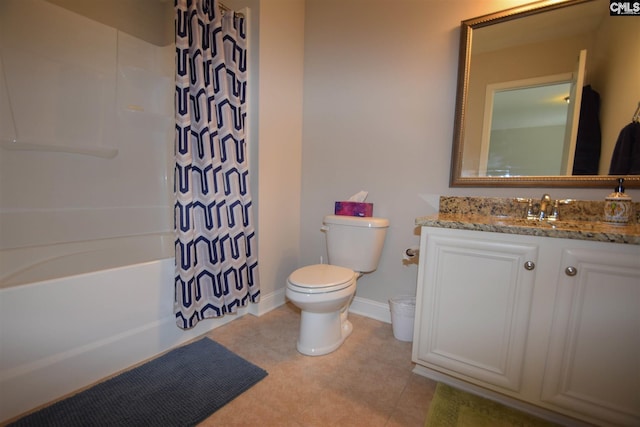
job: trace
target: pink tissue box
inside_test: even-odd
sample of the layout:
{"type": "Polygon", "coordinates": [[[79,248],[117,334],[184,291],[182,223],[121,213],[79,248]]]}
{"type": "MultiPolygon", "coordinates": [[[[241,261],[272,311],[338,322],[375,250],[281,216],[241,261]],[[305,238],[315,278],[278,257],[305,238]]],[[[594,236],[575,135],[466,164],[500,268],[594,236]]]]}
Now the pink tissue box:
{"type": "Polygon", "coordinates": [[[373,203],[367,203],[344,201],[336,201],[335,204],[335,215],[351,216],[364,217],[372,217],[373,211],[373,203]]]}

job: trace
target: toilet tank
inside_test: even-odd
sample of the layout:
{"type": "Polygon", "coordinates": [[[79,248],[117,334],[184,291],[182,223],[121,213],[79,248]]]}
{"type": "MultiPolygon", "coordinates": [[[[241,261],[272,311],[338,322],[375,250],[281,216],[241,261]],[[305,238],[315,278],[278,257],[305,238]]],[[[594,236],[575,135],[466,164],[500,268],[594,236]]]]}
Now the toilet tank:
{"type": "Polygon", "coordinates": [[[329,264],[350,268],[355,271],[364,273],[376,270],[380,258],[389,221],[383,218],[329,215],[324,217],[322,229],[325,233],[326,237],[329,264]]]}

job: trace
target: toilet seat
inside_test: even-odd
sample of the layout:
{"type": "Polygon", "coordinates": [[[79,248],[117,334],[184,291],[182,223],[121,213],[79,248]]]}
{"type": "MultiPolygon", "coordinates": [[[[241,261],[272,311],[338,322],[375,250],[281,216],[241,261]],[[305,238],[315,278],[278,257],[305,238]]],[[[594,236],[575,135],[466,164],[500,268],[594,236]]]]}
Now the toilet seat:
{"type": "Polygon", "coordinates": [[[355,283],[355,274],[353,270],[343,267],[325,264],[315,264],[317,265],[306,266],[294,271],[288,278],[288,288],[293,291],[310,294],[334,292],[348,287],[355,283]]]}

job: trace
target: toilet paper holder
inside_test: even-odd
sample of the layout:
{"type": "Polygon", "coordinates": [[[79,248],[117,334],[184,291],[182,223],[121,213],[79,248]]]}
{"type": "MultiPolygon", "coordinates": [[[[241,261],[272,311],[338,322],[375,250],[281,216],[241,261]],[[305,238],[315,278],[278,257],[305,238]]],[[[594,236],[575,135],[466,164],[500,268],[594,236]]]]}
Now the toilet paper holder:
{"type": "Polygon", "coordinates": [[[420,251],[419,248],[415,247],[410,247],[405,250],[405,256],[409,258],[412,258],[418,256],[420,251]]]}
{"type": "Polygon", "coordinates": [[[403,251],[402,257],[402,261],[405,266],[411,265],[413,264],[417,265],[419,260],[419,255],[420,251],[419,247],[409,247],[403,251]]]}

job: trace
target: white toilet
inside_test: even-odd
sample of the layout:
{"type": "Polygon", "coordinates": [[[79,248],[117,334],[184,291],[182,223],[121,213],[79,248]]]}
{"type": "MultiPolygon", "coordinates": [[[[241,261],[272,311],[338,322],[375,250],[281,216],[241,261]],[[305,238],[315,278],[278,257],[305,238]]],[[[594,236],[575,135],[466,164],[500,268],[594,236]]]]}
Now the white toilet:
{"type": "Polygon", "coordinates": [[[313,356],[323,355],[336,350],[351,333],[352,325],[347,319],[348,308],[356,290],[356,281],[363,273],[372,272],[377,268],[384,242],[386,231],[390,222],[384,218],[340,216],[330,215],[324,217],[322,229],[326,235],[328,258],[329,264],[320,264],[303,267],[291,273],[287,281],[286,297],[301,310],[300,332],[297,344],[298,351],[303,354],[313,356]]]}

